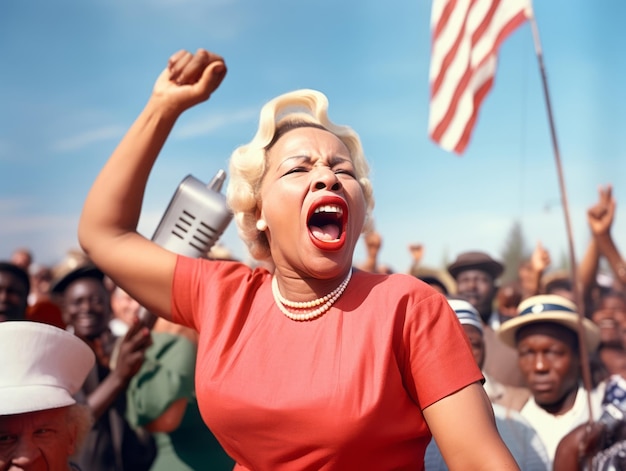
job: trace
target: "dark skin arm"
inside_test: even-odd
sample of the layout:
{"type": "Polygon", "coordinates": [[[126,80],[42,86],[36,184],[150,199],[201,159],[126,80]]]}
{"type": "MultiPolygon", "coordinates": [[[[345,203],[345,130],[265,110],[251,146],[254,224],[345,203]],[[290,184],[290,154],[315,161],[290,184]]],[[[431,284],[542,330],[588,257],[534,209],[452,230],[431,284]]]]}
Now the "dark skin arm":
{"type": "Polygon", "coordinates": [[[587,211],[588,223],[597,245],[600,254],[606,258],[616,277],[622,285],[626,285],[626,263],[619,252],[611,235],[611,228],[614,221],[616,206],[616,202],[612,194],[612,186],[611,184],[599,188],[599,198],[597,203],[587,211]]]}
{"type": "Polygon", "coordinates": [[[87,398],[87,403],[92,412],[96,421],[108,410],[120,394],[124,393],[131,379],[139,370],[144,360],[145,354],[145,350],[152,344],[149,330],[136,321],[131,326],[126,334],[117,346],[118,351],[115,365],[111,367],[111,371],[108,375],[92,393],[87,398]]]}
{"type": "Polygon", "coordinates": [[[618,425],[613,431],[609,431],[606,425],[601,422],[590,423],[581,424],[563,437],[557,448],[553,465],[553,471],[571,471],[584,469],[584,465],[590,464],[592,458],[598,453],[617,441],[625,440],[626,436],[626,424],[618,425]]]}
{"type": "Polygon", "coordinates": [[[563,437],[557,448],[553,465],[553,471],[572,471],[581,469],[585,459],[589,458],[598,451],[600,450],[600,444],[604,428],[602,424],[597,423],[589,424],[585,423],[580,425],[563,437]]]}

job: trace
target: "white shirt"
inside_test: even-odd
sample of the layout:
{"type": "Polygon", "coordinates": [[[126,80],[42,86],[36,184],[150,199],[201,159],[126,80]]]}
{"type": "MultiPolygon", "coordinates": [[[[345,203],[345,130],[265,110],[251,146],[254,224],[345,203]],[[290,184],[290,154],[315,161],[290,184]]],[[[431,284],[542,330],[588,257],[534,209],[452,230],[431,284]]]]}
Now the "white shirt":
{"type": "MultiPolygon", "coordinates": [[[[577,391],[575,402],[572,408],[563,414],[555,415],[548,412],[535,403],[534,397],[531,397],[520,411],[521,415],[525,418],[538,433],[547,450],[551,464],[554,459],[557,446],[563,437],[573,429],[579,425],[588,421],[589,417],[589,409],[586,390],[580,385],[577,391]]],[[[604,395],[604,384],[602,384],[591,392],[591,404],[594,421],[600,417],[602,400],[604,395]]]]}

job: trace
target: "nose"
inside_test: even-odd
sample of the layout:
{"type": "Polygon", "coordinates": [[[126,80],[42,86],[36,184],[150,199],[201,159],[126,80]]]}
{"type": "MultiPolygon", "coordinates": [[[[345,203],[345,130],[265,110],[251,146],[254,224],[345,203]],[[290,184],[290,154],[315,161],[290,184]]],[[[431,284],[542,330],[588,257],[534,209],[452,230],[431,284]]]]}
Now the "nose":
{"type": "Polygon", "coordinates": [[[534,366],[534,370],[537,371],[546,371],[547,369],[547,364],[543,355],[543,354],[540,353],[535,356],[534,366]]]}
{"type": "Polygon", "coordinates": [[[330,168],[326,167],[319,167],[314,172],[314,176],[312,180],[311,187],[312,191],[317,191],[326,189],[334,191],[339,191],[342,187],[341,183],[336,175],[330,168]]]}

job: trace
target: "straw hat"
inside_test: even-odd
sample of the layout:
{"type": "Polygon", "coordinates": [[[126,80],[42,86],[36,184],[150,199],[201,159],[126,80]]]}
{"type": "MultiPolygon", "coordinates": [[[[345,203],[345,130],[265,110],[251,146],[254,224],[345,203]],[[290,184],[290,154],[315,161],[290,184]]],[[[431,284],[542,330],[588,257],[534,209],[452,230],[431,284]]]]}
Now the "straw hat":
{"type": "MultiPolygon", "coordinates": [[[[562,296],[554,295],[536,295],[523,300],[518,307],[517,316],[503,323],[498,332],[498,337],[506,344],[514,348],[516,347],[516,335],[520,328],[529,324],[547,322],[559,324],[577,333],[578,331],[579,315],[575,304],[562,296]]],[[[583,317],[582,321],[585,344],[589,352],[595,351],[600,341],[599,328],[589,319],[583,317]]]]}
{"type": "Polygon", "coordinates": [[[90,347],[77,337],[61,329],[47,324],[28,321],[8,321],[0,323],[0,354],[4,359],[0,364],[0,415],[10,415],[69,406],[76,403],[73,395],[78,392],[95,363],[95,356],[90,347]]]}

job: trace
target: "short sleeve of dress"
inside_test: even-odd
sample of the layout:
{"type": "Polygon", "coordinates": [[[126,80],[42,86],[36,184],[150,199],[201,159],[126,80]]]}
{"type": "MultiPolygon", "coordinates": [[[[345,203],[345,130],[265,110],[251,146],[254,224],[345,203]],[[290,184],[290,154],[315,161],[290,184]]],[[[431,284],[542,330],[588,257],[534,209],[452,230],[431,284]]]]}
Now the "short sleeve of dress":
{"type": "Polygon", "coordinates": [[[419,404],[422,409],[447,396],[456,392],[472,383],[483,380],[483,376],[474,359],[468,339],[455,314],[444,296],[429,289],[429,294],[418,298],[410,299],[407,304],[407,315],[403,333],[403,342],[405,350],[405,383],[409,392],[419,404]]]}
{"type": "Polygon", "coordinates": [[[234,312],[241,312],[247,310],[241,306],[251,301],[255,291],[269,273],[264,269],[252,269],[243,263],[231,261],[214,261],[203,259],[195,259],[179,255],[176,264],[172,287],[171,306],[172,318],[174,322],[194,329],[198,331],[208,323],[213,324],[211,328],[219,328],[222,317],[234,312]]]}

